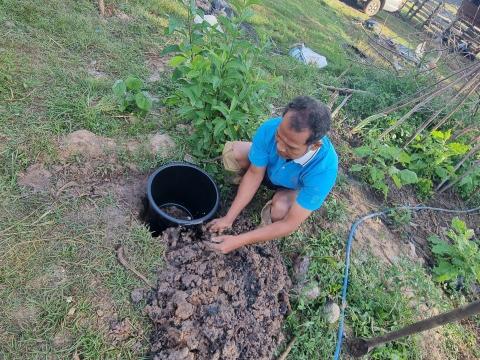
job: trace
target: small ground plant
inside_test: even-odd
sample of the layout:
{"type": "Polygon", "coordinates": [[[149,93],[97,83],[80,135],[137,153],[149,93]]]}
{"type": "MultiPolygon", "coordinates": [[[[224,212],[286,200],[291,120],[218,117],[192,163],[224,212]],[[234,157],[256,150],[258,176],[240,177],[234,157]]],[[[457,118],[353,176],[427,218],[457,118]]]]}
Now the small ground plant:
{"type": "Polygon", "coordinates": [[[474,237],[474,231],[468,228],[465,222],[456,217],[452,221],[451,228],[445,233],[450,242],[445,241],[436,236],[432,236],[428,239],[432,245],[431,249],[436,261],[436,265],[433,269],[434,277],[435,281],[455,286],[459,280],[466,286],[470,286],[476,282],[480,282],[480,247],[477,240],[474,237]]]}
{"type": "Polygon", "coordinates": [[[241,28],[241,24],[254,14],[249,7],[255,1],[245,1],[237,16],[231,19],[222,16],[218,17],[219,24],[212,26],[206,22],[194,23],[194,18],[202,18],[203,12],[195,7],[195,1],[190,1],[186,23],[171,16],[166,34],[178,34],[181,39],[179,44],[166,47],[163,53],[175,53],[169,64],[174,68],[173,79],[178,85],[177,90],[165,101],[169,106],[176,107],[181,118],[192,123],[195,129],[189,140],[196,156],[214,156],[221,152],[224,143],[228,140],[250,138],[257,122],[265,113],[265,101],[272,93],[271,78],[269,82],[265,72],[257,66],[263,46],[253,46],[246,38],[241,28]]]}
{"type": "Polygon", "coordinates": [[[359,157],[366,161],[362,164],[354,164],[350,169],[350,171],[359,173],[364,180],[378,190],[381,191],[386,199],[389,189],[387,182],[389,176],[398,188],[408,184],[413,184],[417,182],[418,178],[415,172],[405,168],[410,162],[410,157],[408,153],[397,147],[382,143],[377,140],[371,140],[368,145],[362,146],[354,149],[354,153],[359,157]]]}
{"type": "Polygon", "coordinates": [[[416,173],[419,178],[417,185],[418,190],[422,196],[430,196],[433,190],[433,184],[443,180],[451,174],[454,167],[453,160],[457,157],[466,153],[470,148],[469,146],[460,142],[452,141],[448,141],[451,137],[451,130],[445,131],[434,131],[422,137],[419,137],[409,148],[411,155],[411,160],[408,168],[416,173]]]}
{"type": "Polygon", "coordinates": [[[148,113],[152,107],[152,99],[143,91],[144,85],[143,81],[133,76],[129,76],[124,80],[120,79],[115,81],[114,85],[112,87],[113,92],[117,101],[119,110],[122,112],[129,111],[138,111],[140,114],[144,115],[148,113]]]}

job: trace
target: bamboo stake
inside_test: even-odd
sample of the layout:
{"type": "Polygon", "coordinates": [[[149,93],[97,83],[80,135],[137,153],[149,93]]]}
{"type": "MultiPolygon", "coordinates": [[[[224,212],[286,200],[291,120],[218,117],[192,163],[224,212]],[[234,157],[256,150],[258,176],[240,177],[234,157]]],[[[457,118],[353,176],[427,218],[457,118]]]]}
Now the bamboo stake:
{"type": "Polygon", "coordinates": [[[359,357],[367,354],[372,349],[382,344],[427,330],[453,322],[459,321],[463,319],[480,313],[480,300],[477,300],[463,307],[458,308],[442,314],[431,317],[402,328],[398,330],[390,332],[384,335],[369,339],[355,338],[349,341],[349,353],[355,357],[359,357]]]}
{"type": "Polygon", "coordinates": [[[348,94],[342,101],[338,107],[331,113],[331,118],[334,120],[339,111],[343,108],[350,98],[351,98],[352,94],[348,94]]]}
{"type": "Polygon", "coordinates": [[[461,181],[475,171],[480,164],[480,160],[478,160],[473,163],[472,167],[458,178],[452,182],[449,183],[449,184],[438,191],[437,190],[437,194],[440,194],[446,191],[456,184],[461,181]]]}
{"type": "MultiPolygon", "coordinates": [[[[471,75],[472,72],[467,72],[469,73],[463,75],[452,82],[441,88],[433,92],[428,96],[418,103],[394,124],[384,131],[379,137],[380,140],[385,137],[389,133],[396,128],[405,122],[411,115],[424,106],[435,97],[439,95],[456,84],[467,76],[471,75]]],[[[477,69],[473,70],[476,71],[477,69]]]]}
{"type": "Polygon", "coordinates": [[[477,88],[480,86],[480,83],[477,82],[468,92],[465,96],[450,113],[437,123],[432,129],[432,131],[436,130],[445,123],[446,123],[451,116],[456,112],[457,112],[460,107],[464,104],[467,99],[475,90],[477,88]]]}
{"type": "MultiPolygon", "coordinates": [[[[437,191],[442,188],[443,185],[450,179],[452,175],[454,175],[457,170],[470,158],[477,153],[480,149],[480,143],[477,143],[457,164],[452,171],[450,175],[445,178],[436,188],[435,191],[437,191]]],[[[480,136],[475,139],[475,142],[478,142],[480,140],[480,136]]]]}
{"type": "Polygon", "coordinates": [[[441,112],[445,109],[452,103],[467,89],[473,84],[477,81],[474,77],[463,85],[454,97],[448,100],[445,105],[438,110],[418,128],[416,132],[409,138],[404,146],[404,148],[408,146],[417,136],[421,134],[421,132],[425,129],[439,116],[441,112]]]}
{"type": "MultiPolygon", "coordinates": [[[[403,100],[396,104],[389,106],[379,113],[386,115],[390,113],[398,110],[406,106],[416,102],[420,101],[427,96],[428,96],[429,92],[423,87],[422,89],[416,92],[412,95],[403,100]],[[402,104],[402,102],[407,100],[407,102],[402,104]],[[417,95],[423,94],[424,95],[419,96],[417,95]]],[[[478,66],[478,64],[471,64],[471,65],[456,71],[444,78],[429,86],[429,88],[434,89],[438,85],[452,77],[462,72],[470,70],[474,67],[478,66]]]]}

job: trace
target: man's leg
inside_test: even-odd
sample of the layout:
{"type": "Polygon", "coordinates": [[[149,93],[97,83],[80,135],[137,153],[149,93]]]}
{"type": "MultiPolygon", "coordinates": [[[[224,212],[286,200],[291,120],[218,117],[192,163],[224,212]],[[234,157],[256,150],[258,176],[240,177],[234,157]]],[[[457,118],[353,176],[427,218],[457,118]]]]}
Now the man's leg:
{"type": "Polygon", "coordinates": [[[282,190],[278,190],[273,197],[272,200],[270,213],[272,222],[276,222],[282,220],[288,213],[296,198],[297,192],[296,190],[290,190],[284,189],[282,190]]]}
{"type": "Polygon", "coordinates": [[[223,164],[225,169],[238,175],[242,175],[248,168],[250,164],[248,157],[251,145],[251,142],[237,141],[232,141],[225,144],[224,150],[222,156],[223,164]]]}

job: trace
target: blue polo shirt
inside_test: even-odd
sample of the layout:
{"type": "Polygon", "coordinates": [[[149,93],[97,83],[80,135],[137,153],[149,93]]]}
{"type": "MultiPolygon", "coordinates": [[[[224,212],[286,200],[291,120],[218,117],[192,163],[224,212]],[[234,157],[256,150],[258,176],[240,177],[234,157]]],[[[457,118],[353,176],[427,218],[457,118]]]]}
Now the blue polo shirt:
{"type": "Polygon", "coordinates": [[[277,154],[275,134],[283,118],[278,117],[270,119],[263,123],[258,129],[253,138],[251,149],[249,153],[249,159],[252,164],[258,167],[265,167],[269,178],[273,184],[294,190],[298,190],[296,201],[301,207],[311,211],[319,209],[333,187],[335,183],[338,170],[338,157],[334,148],[327,136],[323,137],[321,147],[315,151],[310,151],[300,158],[289,161],[288,162],[277,154]]]}

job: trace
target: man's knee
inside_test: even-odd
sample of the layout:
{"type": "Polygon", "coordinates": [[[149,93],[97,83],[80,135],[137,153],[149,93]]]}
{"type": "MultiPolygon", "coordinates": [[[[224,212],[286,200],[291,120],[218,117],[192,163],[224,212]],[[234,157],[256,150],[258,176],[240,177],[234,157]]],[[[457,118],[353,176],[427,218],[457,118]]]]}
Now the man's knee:
{"type": "Polygon", "coordinates": [[[250,142],[236,141],[234,141],[232,146],[233,150],[233,155],[235,159],[242,169],[245,170],[249,167],[250,163],[248,156],[250,150],[251,144],[250,142]]]}
{"type": "Polygon", "coordinates": [[[279,221],[283,219],[288,213],[291,206],[288,196],[278,193],[277,192],[272,199],[271,215],[272,221],[273,222],[279,221]]]}

